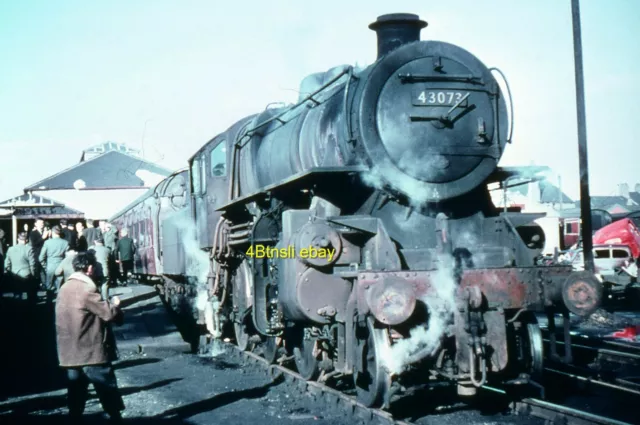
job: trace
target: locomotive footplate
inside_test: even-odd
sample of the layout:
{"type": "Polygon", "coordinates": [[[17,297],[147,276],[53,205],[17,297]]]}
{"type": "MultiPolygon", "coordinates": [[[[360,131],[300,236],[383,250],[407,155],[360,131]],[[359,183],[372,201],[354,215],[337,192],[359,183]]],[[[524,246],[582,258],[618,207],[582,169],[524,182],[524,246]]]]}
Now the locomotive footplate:
{"type": "MultiPolygon", "coordinates": [[[[587,316],[597,309],[602,300],[602,286],[595,276],[584,272],[572,272],[570,267],[565,266],[541,267],[465,269],[460,277],[456,290],[456,298],[468,298],[470,293],[480,297],[475,303],[480,303],[484,309],[520,309],[525,308],[532,311],[542,311],[549,307],[565,307],[570,311],[581,316],[587,316]]],[[[408,320],[416,300],[439,297],[438,284],[439,275],[437,270],[425,271],[371,272],[359,273],[358,278],[358,308],[360,312],[369,311],[383,323],[394,325],[403,321],[398,317],[399,311],[408,320]],[[388,323],[387,317],[393,317],[393,322],[388,323]],[[368,292],[376,293],[375,297],[370,296],[368,292]],[[381,303],[380,299],[388,300],[381,303]]]]}
{"type": "MultiPolygon", "coordinates": [[[[447,379],[458,381],[460,395],[470,395],[487,382],[489,372],[511,373],[513,366],[510,360],[516,353],[509,348],[510,334],[534,348],[542,344],[536,337],[536,326],[530,326],[527,317],[536,311],[555,310],[583,315],[591,314],[599,305],[602,295],[600,282],[593,275],[583,272],[572,272],[570,266],[543,267],[467,269],[458,274],[441,270],[388,272],[366,272],[358,274],[356,293],[357,310],[361,314],[369,314],[382,324],[393,327],[414,329],[431,323],[431,316],[435,317],[437,327],[442,326],[442,336],[454,337],[442,340],[441,345],[428,345],[407,357],[405,364],[413,364],[429,358],[438,358],[434,372],[447,379]],[[442,355],[453,355],[452,360],[457,367],[455,373],[442,367],[442,355]],[[427,323],[421,314],[418,305],[427,309],[429,319],[427,323]]],[[[540,361],[537,351],[520,363],[527,366],[525,372],[530,374],[538,371],[540,361]]]]}

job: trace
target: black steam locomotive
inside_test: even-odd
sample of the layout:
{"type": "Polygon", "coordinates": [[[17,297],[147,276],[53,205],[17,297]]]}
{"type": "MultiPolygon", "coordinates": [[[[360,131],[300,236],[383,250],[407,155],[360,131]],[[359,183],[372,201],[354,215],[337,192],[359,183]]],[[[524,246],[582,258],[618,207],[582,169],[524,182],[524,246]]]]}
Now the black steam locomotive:
{"type": "MultiPolygon", "coordinates": [[[[466,50],[444,42],[420,40],[420,30],[428,25],[414,14],[381,15],[370,27],[378,34],[378,57],[374,64],[359,70],[347,65],[309,76],[302,82],[300,102],[292,106],[271,109],[243,119],[209,141],[190,159],[188,171],[170,178],[148,197],[158,210],[148,210],[151,255],[147,261],[162,278],[161,290],[172,309],[195,312],[203,333],[201,340],[224,337],[227,322],[242,349],[260,346],[265,357],[273,362],[282,349],[294,357],[298,372],[308,380],[352,375],[359,401],[369,406],[387,404],[397,389],[416,382],[455,381],[461,395],[472,395],[485,383],[535,377],[542,371],[542,338],[533,312],[555,310],[587,315],[596,309],[602,299],[600,282],[592,275],[563,266],[536,266],[544,237],[528,215],[499,211],[493,205],[486,185],[507,180],[516,171],[496,167],[511,136],[507,103],[492,71],[466,50]],[[189,239],[189,220],[195,221],[195,239],[189,239]],[[196,272],[198,262],[207,266],[196,272]]],[[[115,218],[121,221],[135,205],[115,218]]]]}

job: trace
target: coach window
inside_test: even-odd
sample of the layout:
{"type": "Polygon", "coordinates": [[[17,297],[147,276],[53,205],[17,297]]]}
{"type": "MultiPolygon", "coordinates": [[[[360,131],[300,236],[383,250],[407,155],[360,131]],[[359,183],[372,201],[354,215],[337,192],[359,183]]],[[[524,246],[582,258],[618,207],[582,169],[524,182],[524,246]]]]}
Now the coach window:
{"type": "Polygon", "coordinates": [[[226,146],[224,139],[211,151],[210,160],[210,168],[212,177],[222,177],[226,175],[226,162],[227,157],[226,146]]]}

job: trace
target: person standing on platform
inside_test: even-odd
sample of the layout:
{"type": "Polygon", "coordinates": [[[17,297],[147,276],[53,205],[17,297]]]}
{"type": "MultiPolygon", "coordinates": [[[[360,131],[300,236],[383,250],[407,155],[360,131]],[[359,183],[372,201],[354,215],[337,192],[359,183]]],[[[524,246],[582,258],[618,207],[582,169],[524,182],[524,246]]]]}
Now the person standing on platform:
{"type": "Polygon", "coordinates": [[[87,228],[83,230],[83,236],[85,237],[86,241],[88,247],[92,246],[97,238],[102,236],[100,229],[94,227],[94,221],[91,219],[87,219],[86,222],[87,228]]]}
{"type": "Polygon", "coordinates": [[[111,251],[105,246],[102,237],[98,237],[100,238],[96,239],[94,245],[90,246],[88,250],[93,250],[96,258],[97,263],[97,267],[94,273],[93,281],[100,287],[101,286],[109,281],[109,271],[108,266],[109,262],[109,258],[111,255],[111,251]]]}
{"type": "Polygon", "coordinates": [[[59,289],[61,280],[55,274],[56,270],[65,257],[66,252],[69,250],[69,245],[67,241],[61,238],[61,228],[57,225],[52,228],[52,238],[45,242],[39,256],[39,260],[41,265],[46,272],[46,283],[45,288],[47,292],[47,301],[49,302],[53,301],[54,295],[59,289]]]}
{"type": "Polygon", "coordinates": [[[88,395],[88,384],[92,383],[105,412],[112,423],[122,423],[121,411],[125,408],[112,364],[117,358],[117,349],[112,345],[115,338],[109,337],[111,323],[121,323],[123,315],[119,307],[120,301],[116,296],[110,302],[102,298],[92,277],[97,263],[92,251],[78,253],[73,260],[74,272],[66,283],[61,287],[55,309],[58,357],[60,366],[66,371],[68,382],[68,405],[71,424],[80,423],[84,412],[88,395]]]}
{"type": "Polygon", "coordinates": [[[117,229],[111,223],[105,222],[105,232],[103,236],[104,242],[104,246],[110,249],[110,254],[108,266],[109,270],[109,280],[111,286],[115,286],[117,282],[118,273],[118,269],[117,265],[115,261],[116,246],[118,238],[117,237],[117,229]]]}
{"type": "Polygon", "coordinates": [[[4,266],[6,275],[3,284],[7,285],[16,298],[22,298],[22,293],[27,293],[27,299],[31,304],[35,304],[37,300],[37,287],[38,283],[35,279],[37,267],[31,246],[26,244],[27,238],[26,232],[20,232],[17,238],[17,244],[9,248],[4,261],[4,266]]]}
{"type": "Polygon", "coordinates": [[[77,222],[75,226],[77,235],[76,247],[76,251],[81,252],[85,251],[89,248],[88,247],[87,241],[84,235],[84,226],[82,222],[77,222]]]}
{"type": "Polygon", "coordinates": [[[61,233],[61,237],[69,243],[70,249],[76,249],[77,239],[76,232],[72,225],[68,223],[67,219],[61,219],[60,221],[61,233]]]}
{"type": "Polygon", "coordinates": [[[38,262],[39,257],[45,241],[50,237],[50,231],[45,230],[44,220],[41,218],[36,218],[34,228],[29,233],[29,242],[32,248],[37,269],[35,277],[39,280],[39,285],[46,286],[46,276],[45,271],[38,262]]]}
{"type": "Polygon", "coordinates": [[[54,273],[56,276],[61,278],[60,286],[62,286],[70,277],[74,272],[73,265],[72,266],[73,258],[77,255],[77,251],[71,249],[66,252],[64,260],[59,264],[54,273]]]}
{"type": "Polygon", "coordinates": [[[134,261],[134,257],[136,250],[133,240],[128,236],[128,232],[126,228],[123,228],[120,233],[121,237],[118,241],[116,247],[116,262],[122,264],[122,285],[125,286],[128,282],[128,274],[133,271],[134,261]]]}

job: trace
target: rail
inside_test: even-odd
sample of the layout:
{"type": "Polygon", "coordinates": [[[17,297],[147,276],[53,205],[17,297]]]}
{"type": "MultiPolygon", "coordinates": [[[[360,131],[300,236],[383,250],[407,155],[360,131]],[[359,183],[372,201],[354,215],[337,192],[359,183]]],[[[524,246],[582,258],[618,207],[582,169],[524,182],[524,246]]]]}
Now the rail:
{"type": "MultiPolygon", "coordinates": [[[[294,389],[310,394],[314,399],[327,403],[329,407],[343,409],[348,416],[373,423],[396,425],[415,425],[414,423],[394,418],[391,413],[380,409],[369,408],[358,402],[354,397],[337,390],[317,381],[307,381],[297,373],[279,364],[271,364],[262,357],[254,353],[240,350],[237,346],[230,343],[221,343],[231,351],[231,355],[242,359],[248,363],[264,368],[265,372],[275,379],[280,376],[294,389]]],[[[525,415],[567,425],[631,425],[631,424],[564,406],[533,398],[526,398],[512,403],[513,414],[518,415],[525,415]]],[[[506,396],[506,391],[485,385],[483,389],[506,396]]]]}
{"type": "MultiPolygon", "coordinates": [[[[600,374],[598,370],[594,370],[588,365],[582,365],[575,362],[571,365],[566,365],[561,362],[557,362],[547,359],[547,363],[555,367],[545,367],[546,371],[563,377],[571,380],[578,381],[593,385],[634,395],[640,395],[640,384],[633,381],[639,377],[630,377],[635,379],[630,381],[628,376],[613,376],[612,379],[600,379],[600,374]]],[[[613,341],[604,341],[596,345],[588,345],[572,343],[572,348],[575,353],[574,360],[580,359],[580,352],[588,352],[585,363],[587,363],[603,361],[607,363],[614,363],[622,365],[640,364],[640,351],[637,347],[619,342],[613,341]],[[604,348],[612,346],[621,348],[617,350],[609,348],[604,348]]],[[[545,338],[543,341],[549,344],[549,340],[545,338]]],[[[558,342],[561,346],[564,342],[558,342]]]]}

